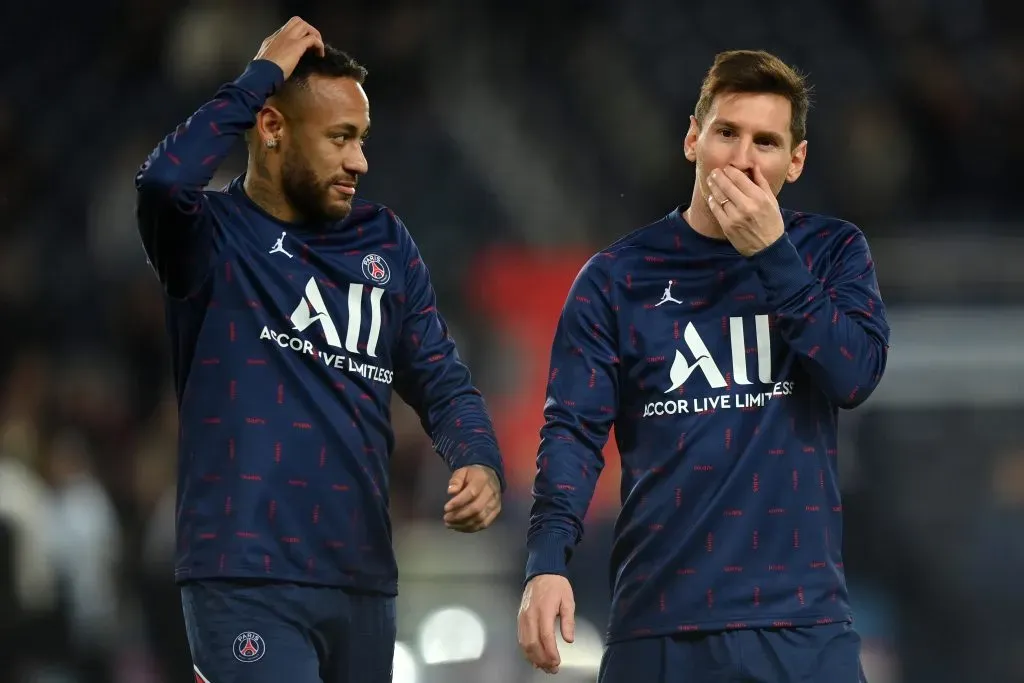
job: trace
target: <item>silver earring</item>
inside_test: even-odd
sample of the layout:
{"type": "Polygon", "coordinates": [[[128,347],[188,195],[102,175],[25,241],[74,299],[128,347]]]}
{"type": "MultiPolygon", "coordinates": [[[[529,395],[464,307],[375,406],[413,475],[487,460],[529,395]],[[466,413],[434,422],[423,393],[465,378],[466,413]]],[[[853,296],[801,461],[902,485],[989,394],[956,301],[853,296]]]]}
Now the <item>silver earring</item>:
{"type": "Polygon", "coordinates": [[[279,142],[275,139],[270,139],[265,142],[265,146],[269,149],[273,149],[277,147],[278,143],[279,142]]]}

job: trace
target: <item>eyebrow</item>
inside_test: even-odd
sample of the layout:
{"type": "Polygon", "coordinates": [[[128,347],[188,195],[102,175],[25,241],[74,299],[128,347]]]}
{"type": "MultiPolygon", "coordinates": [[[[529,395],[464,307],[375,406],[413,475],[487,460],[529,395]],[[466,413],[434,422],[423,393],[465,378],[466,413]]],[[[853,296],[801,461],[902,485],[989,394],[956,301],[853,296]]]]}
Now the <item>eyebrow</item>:
{"type": "MultiPolygon", "coordinates": [[[[753,137],[766,137],[780,144],[784,142],[784,138],[778,133],[771,131],[756,131],[753,137]]],[[[719,126],[727,128],[738,129],[743,128],[739,124],[725,119],[720,119],[715,122],[714,126],[719,126]]]]}
{"type": "MultiPolygon", "coordinates": [[[[359,129],[356,125],[349,123],[342,124],[337,124],[329,127],[328,132],[332,134],[336,133],[340,133],[354,136],[359,134],[359,129]]],[[[368,124],[362,134],[362,138],[368,135],[370,131],[370,125],[368,124]]]]}

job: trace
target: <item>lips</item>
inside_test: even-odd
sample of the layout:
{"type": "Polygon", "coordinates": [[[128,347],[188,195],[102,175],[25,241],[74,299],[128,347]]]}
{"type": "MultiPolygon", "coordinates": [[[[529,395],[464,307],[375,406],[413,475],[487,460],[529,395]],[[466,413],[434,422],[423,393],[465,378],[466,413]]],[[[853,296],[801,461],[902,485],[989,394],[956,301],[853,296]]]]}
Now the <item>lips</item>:
{"type": "Polygon", "coordinates": [[[340,183],[333,183],[332,187],[336,189],[341,193],[348,196],[353,196],[355,193],[355,183],[345,182],[340,183]]]}

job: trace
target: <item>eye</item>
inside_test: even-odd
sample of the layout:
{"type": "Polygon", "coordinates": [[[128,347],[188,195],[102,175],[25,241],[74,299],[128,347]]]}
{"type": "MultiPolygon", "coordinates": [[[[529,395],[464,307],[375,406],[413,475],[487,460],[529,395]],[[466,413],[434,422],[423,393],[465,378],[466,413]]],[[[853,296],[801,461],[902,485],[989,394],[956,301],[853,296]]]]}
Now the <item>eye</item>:
{"type": "Polygon", "coordinates": [[[357,138],[353,135],[349,134],[336,134],[330,136],[331,141],[338,146],[343,146],[353,141],[358,140],[358,144],[361,146],[365,145],[368,138],[368,136],[364,136],[357,138]]]}
{"type": "Polygon", "coordinates": [[[730,138],[735,136],[735,132],[730,129],[724,128],[719,130],[719,134],[723,137],[730,138]]]}

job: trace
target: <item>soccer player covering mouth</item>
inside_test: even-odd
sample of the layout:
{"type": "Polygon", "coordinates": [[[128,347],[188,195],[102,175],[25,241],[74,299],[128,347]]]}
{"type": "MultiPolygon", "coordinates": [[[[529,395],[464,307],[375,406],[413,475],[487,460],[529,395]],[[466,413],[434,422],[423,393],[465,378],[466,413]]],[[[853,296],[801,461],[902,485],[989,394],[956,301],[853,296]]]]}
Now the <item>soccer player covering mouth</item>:
{"type": "Polygon", "coordinates": [[[697,166],[691,201],[590,258],[570,290],[555,334],[528,540],[529,559],[519,621],[519,641],[529,662],[552,673],[561,665],[555,636],[556,620],[565,641],[573,640],[573,593],[565,574],[603,463],[602,452],[612,426],[622,461],[621,504],[610,561],[613,600],[600,676],[602,683],[825,681],[847,683],[863,680],[842,560],[842,509],[837,462],[837,414],[865,402],[880,381],[886,364],[889,329],[867,243],[860,229],[841,219],[780,209],[776,195],[805,170],[808,91],[803,78],[778,58],[765,52],[735,51],[719,54],[706,76],[684,143],[685,157],[697,166]]]}
{"type": "Polygon", "coordinates": [[[443,520],[450,529],[469,533],[487,528],[500,513],[504,471],[488,412],[439,314],[428,271],[405,225],[385,206],[354,198],[358,182],[368,169],[363,147],[370,125],[364,68],[344,53],[324,44],[319,31],[295,17],[266,40],[247,69],[156,147],[137,175],[139,229],[148,256],[164,288],[180,419],[176,571],[197,681],[381,683],[390,681],[395,643],[397,575],[388,502],[388,465],[394,442],[390,411],[393,389],[414,408],[452,472],[443,520]],[[233,145],[245,136],[249,151],[247,172],[218,193],[204,189],[233,145]]]}

